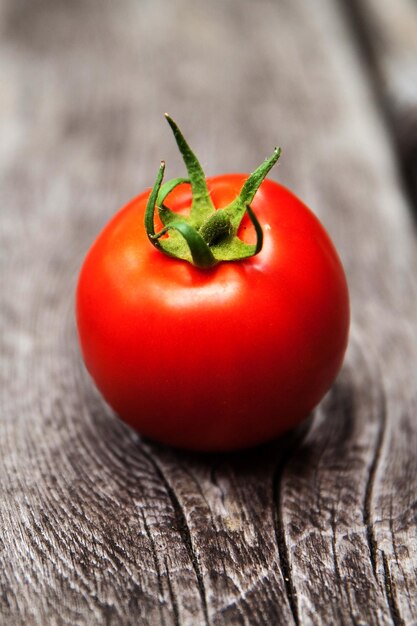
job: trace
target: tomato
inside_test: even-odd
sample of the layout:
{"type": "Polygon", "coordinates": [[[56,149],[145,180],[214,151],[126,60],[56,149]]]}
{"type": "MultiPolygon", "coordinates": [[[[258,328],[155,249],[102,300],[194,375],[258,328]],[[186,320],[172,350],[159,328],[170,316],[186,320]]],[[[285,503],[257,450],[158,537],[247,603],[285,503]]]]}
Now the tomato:
{"type": "MultiPolygon", "coordinates": [[[[171,258],[149,243],[149,237],[142,225],[150,194],[149,190],[134,199],[112,218],[92,246],[81,269],[77,292],[77,317],[79,337],[86,366],[105,399],[120,417],[143,435],[163,443],[194,450],[219,451],[248,447],[276,437],[304,420],[330,387],[341,366],[348,339],[349,305],[347,284],[339,257],[327,233],[312,212],[286,188],[265,178],[256,192],[251,207],[263,232],[263,246],[258,255],[239,260],[220,262],[209,268],[201,269],[180,258],[171,258]]],[[[249,175],[229,174],[207,179],[207,188],[216,211],[229,205],[239,194],[249,175]]],[[[192,190],[188,183],[180,183],[165,198],[166,207],[179,215],[186,215],[192,202],[192,190]]],[[[238,229],[239,238],[249,243],[255,239],[254,226],[246,213],[238,229]]]]}

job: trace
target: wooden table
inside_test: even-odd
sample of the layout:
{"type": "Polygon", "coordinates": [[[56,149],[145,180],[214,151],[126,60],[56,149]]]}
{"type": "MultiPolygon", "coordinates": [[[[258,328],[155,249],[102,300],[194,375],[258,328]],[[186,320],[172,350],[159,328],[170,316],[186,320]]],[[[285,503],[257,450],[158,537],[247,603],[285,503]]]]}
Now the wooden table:
{"type": "Polygon", "coordinates": [[[7,625],[128,625],[417,624],[417,262],[416,227],[411,208],[417,194],[416,5],[411,1],[251,0],[154,0],[3,0],[0,6],[1,333],[0,508],[0,623],[7,625]],[[302,429],[259,449],[235,454],[209,456],[183,453],[143,440],[115,418],[96,392],[79,356],[73,310],[77,274],[86,250],[111,215],[131,197],[152,184],[160,158],[166,158],[169,178],[185,172],[162,114],[166,109],[179,121],[208,172],[250,171],[279,143],[283,148],[282,161],[272,176],[293,189],[319,215],[339,249],[349,280],[352,309],[350,344],[343,369],[330,393],[302,429]]]}

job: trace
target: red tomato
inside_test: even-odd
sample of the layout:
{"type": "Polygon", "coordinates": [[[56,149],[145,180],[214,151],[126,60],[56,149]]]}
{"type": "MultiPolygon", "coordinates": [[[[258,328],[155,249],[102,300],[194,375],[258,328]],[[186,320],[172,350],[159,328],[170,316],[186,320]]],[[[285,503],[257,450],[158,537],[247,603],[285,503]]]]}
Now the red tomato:
{"type": "MultiPolygon", "coordinates": [[[[110,221],[91,248],[82,267],[77,292],[77,317],[80,341],[86,366],[103,396],[120,417],[146,437],[184,448],[207,451],[236,449],[258,444],[283,433],[307,417],[329,388],[340,368],[347,344],[349,321],[349,301],[345,275],[335,248],[319,221],[307,207],[288,190],[275,182],[264,180],[251,205],[263,230],[263,248],[257,256],[235,262],[222,262],[210,269],[201,270],[184,261],[168,257],[152,246],[143,227],[144,213],[149,191],[134,199],[110,221]]],[[[233,173],[208,179],[208,188],[216,209],[226,206],[238,195],[247,176],[233,173]]],[[[192,204],[190,186],[182,183],[169,194],[165,204],[174,211],[183,212],[192,204]]],[[[238,235],[253,240],[253,227],[245,216],[238,235]]]]}

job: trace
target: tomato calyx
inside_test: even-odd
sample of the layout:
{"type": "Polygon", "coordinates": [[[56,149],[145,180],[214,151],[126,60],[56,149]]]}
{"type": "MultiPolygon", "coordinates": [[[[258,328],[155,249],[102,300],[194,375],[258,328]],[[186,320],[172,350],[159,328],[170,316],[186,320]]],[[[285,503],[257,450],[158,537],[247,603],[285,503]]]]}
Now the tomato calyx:
{"type": "Polygon", "coordinates": [[[187,261],[201,269],[208,269],[223,261],[236,261],[252,257],[261,251],[263,243],[263,232],[258,220],[250,205],[259,187],[271,169],[279,159],[281,152],[280,148],[275,148],[274,153],[261,164],[246,180],[238,196],[224,208],[216,209],[211,199],[204,172],[197,158],[189,146],[176,123],[166,113],[166,118],[172,130],[178,147],[182,155],[189,178],[176,178],[162,184],[166,163],[161,162],[154,185],[149,196],[145,213],[145,227],[150,243],[159,250],[169,256],[187,261]],[[184,183],[191,184],[192,200],[189,216],[183,216],[168,208],[164,203],[167,197],[176,186],[184,183]],[[256,236],[256,244],[247,244],[238,237],[237,232],[246,212],[255,230],[256,236]],[[154,217],[156,207],[163,226],[159,232],[155,234],[154,217]]]}

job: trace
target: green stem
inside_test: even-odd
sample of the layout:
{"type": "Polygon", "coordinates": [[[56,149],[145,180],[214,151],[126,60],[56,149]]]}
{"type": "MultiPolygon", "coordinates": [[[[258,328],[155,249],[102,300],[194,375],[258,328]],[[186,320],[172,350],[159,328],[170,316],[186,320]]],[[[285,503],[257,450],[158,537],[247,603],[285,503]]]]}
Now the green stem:
{"type": "Polygon", "coordinates": [[[169,115],[164,114],[173,132],[176,142],[181,153],[186,166],[192,191],[192,202],[190,214],[190,222],[197,228],[216,211],[211,198],[208,189],[205,175],[201,165],[185,139],[179,128],[169,115]]]}
{"type": "Polygon", "coordinates": [[[263,233],[262,228],[255,214],[251,208],[249,204],[246,205],[246,210],[251,221],[254,227],[256,234],[256,243],[254,252],[253,256],[257,255],[262,249],[263,245],[263,233]]]}
{"type": "Polygon", "coordinates": [[[261,184],[269,172],[278,160],[281,154],[281,148],[275,148],[273,155],[265,160],[248,178],[245,182],[239,195],[241,202],[246,205],[250,204],[252,202],[255,195],[261,184]]]}
{"type": "Polygon", "coordinates": [[[194,265],[202,269],[206,269],[212,267],[216,264],[216,260],[211,251],[210,248],[204,239],[193,226],[183,221],[173,222],[168,226],[164,227],[158,234],[153,235],[153,239],[157,239],[171,229],[176,231],[182,235],[188,245],[194,265]]]}
{"type": "Polygon", "coordinates": [[[257,191],[269,172],[278,160],[281,154],[281,149],[276,147],[271,157],[267,158],[248,178],[245,182],[241,190],[239,195],[225,210],[229,215],[234,227],[238,228],[245,212],[246,208],[252,201],[257,191]]]}
{"type": "Polygon", "coordinates": [[[216,210],[212,202],[202,167],[175,122],[166,114],[167,120],[171,128],[187,169],[189,179],[177,178],[162,184],[165,166],[162,161],[148,200],[145,213],[145,227],[150,243],[169,256],[188,261],[202,269],[207,269],[222,261],[236,261],[246,259],[258,254],[262,250],[263,234],[261,226],[250,205],[262,183],[271,169],[278,160],[281,152],[279,148],[250,175],[244,183],[238,196],[226,207],[216,210]],[[164,201],[174,188],[183,183],[191,184],[192,201],[188,216],[180,214],[164,205],[164,201]],[[246,211],[256,232],[256,245],[247,244],[237,236],[238,230],[246,211]],[[156,205],[164,227],[155,235],[154,214],[156,205]],[[169,233],[169,237],[161,238],[165,233],[169,233]]]}
{"type": "Polygon", "coordinates": [[[150,241],[154,246],[158,247],[158,245],[153,241],[152,237],[155,233],[154,224],[154,212],[158,195],[160,190],[164,174],[165,168],[165,162],[161,161],[156,180],[149,196],[145,212],[145,226],[146,232],[150,241]]]}

